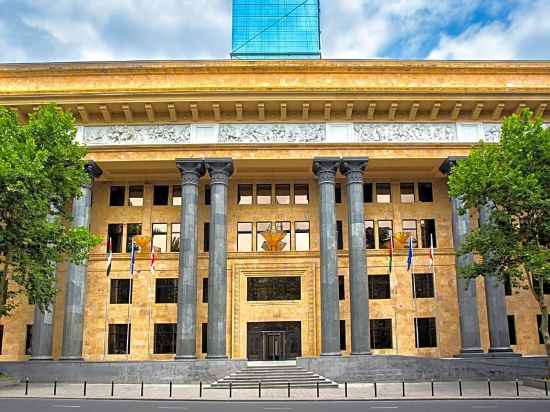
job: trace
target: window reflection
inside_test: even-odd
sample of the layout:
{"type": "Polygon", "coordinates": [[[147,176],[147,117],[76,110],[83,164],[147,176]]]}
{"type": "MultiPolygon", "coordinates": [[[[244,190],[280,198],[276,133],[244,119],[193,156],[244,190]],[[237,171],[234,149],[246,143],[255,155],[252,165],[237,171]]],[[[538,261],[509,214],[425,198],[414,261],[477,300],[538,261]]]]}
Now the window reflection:
{"type": "Polygon", "coordinates": [[[309,188],[308,184],[295,184],[294,187],[294,204],[297,204],[304,205],[309,203],[309,188]]]}
{"type": "Polygon", "coordinates": [[[143,193],[144,191],[143,186],[130,186],[129,188],[128,205],[131,206],[139,207],[143,206],[143,193]]]}
{"type": "Polygon", "coordinates": [[[379,220],[378,223],[378,229],[379,249],[388,249],[390,246],[390,241],[393,235],[392,230],[392,220],[379,220]]]}
{"type": "Polygon", "coordinates": [[[275,225],[275,229],[279,231],[283,231],[285,233],[285,237],[282,240],[285,244],[282,250],[285,251],[290,251],[291,249],[291,223],[286,221],[281,221],[283,222],[276,222],[275,225]]]}
{"type": "Polygon", "coordinates": [[[288,184],[277,184],[275,187],[277,204],[282,204],[286,205],[290,204],[290,185],[288,184]]]}
{"type": "Polygon", "coordinates": [[[267,205],[272,203],[272,185],[270,184],[258,184],[257,187],[257,204],[262,205],[267,205]]]}
{"type": "Polygon", "coordinates": [[[299,251],[310,251],[310,226],[309,222],[295,222],[295,228],[296,250],[299,251]]]}
{"type": "Polygon", "coordinates": [[[391,203],[391,187],[390,183],[376,183],[376,201],[379,203],[391,203]]]}
{"type": "Polygon", "coordinates": [[[400,186],[400,197],[401,203],[414,203],[415,199],[414,190],[414,183],[401,183],[400,186]]]}
{"type": "Polygon", "coordinates": [[[239,184],[238,187],[238,204],[241,205],[250,205],[252,204],[253,196],[253,185],[251,184],[239,184]]]}
{"type": "Polygon", "coordinates": [[[248,252],[252,251],[252,222],[239,222],[237,225],[237,250],[240,252],[248,252]]]}
{"type": "Polygon", "coordinates": [[[259,251],[264,251],[266,250],[262,247],[264,246],[265,239],[262,234],[262,232],[269,231],[271,230],[271,222],[257,222],[256,225],[257,232],[256,235],[257,239],[256,240],[256,250],[259,251]]]}
{"type": "Polygon", "coordinates": [[[163,223],[156,223],[158,224],[153,224],[152,229],[152,247],[157,249],[162,253],[166,252],[167,246],[167,224],[163,223]]]}

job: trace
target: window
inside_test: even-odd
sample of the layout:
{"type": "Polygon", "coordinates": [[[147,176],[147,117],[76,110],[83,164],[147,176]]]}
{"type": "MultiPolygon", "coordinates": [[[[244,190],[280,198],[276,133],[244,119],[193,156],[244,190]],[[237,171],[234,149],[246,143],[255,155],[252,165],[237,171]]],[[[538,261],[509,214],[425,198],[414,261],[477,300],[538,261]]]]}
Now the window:
{"type": "Polygon", "coordinates": [[[272,230],[271,229],[271,222],[257,222],[256,225],[256,250],[258,251],[262,251],[267,250],[264,247],[265,239],[262,234],[263,232],[272,230]]]}
{"type": "MultiPolygon", "coordinates": [[[[537,330],[539,338],[539,343],[542,344],[544,343],[543,337],[540,331],[542,319],[542,315],[537,315],[537,330]]],[[[550,315],[548,315],[548,330],[550,334],[550,315]]]]}
{"type": "Polygon", "coordinates": [[[343,227],[341,219],[336,221],[337,241],[337,249],[339,250],[343,250],[344,248],[343,235],[343,227]]]}
{"type": "Polygon", "coordinates": [[[175,223],[171,224],[171,237],[170,250],[173,252],[179,252],[180,250],[180,223],[175,223]]]}
{"type": "Polygon", "coordinates": [[[168,323],[166,324],[155,324],[154,333],[154,354],[171,354],[176,352],[176,323],[168,323]]]}
{"type": "Polygon", "coordinates": [[[376,199],[377,203],[391,203],[391,184],[389,183],[376,183],[376,199]]]}
{"type": "Polygon", "coordinates": [[[390,245],[390,241],[393,235],[392,224],[392,220],[379,220],[378,223],[378,233],[379,249],[389,249],[390,245]]]}
{"type": "Polygon", "coordinates": [[[247,301],[269,301],[292,300],[301,300],[301,281],[300,277],[295,276],[291,277],[247,277],[247,301]]]}
{"type": "Polygon", "coordinates": [[[373,201],[373,184],[371,183],[364,183],[363,186],[363,199],[364,203],[372,203],[373,201]]]}
{"type": "MultiPolygon", "coordinates": [[[[547,280],[543,281],[543,294],[546,295],[550,294],[550,281],[545,281],[547,280]]],[[[540,284],[538,280],[534,279],[533,280],[533,288],[536,294],[538,295],[540,292],[540,284]]]]}
{"type": "Polygon", "coordinates": [[[251,205],[253,200],[253,185],[251,184],[239,184],[238,187],[238,204],[241,205],[251,205]]]}
{"type": "Polygon", "coordinates": [[[2,325],[0,325],[0,356],[2,353],[3,340],[4,330],[4,326],[2,325]]]}
{"type": "Polygon", "coordinates": [[[127,324],[109,324],[108,347],[108,354],[129,354],[130,352],[131,325],[127,324]]]}
{"type": "Polygon", "coordinates": [[[25,355],[32,355],[32,333],[33,325],[26,325],[26,331],[25,350],[25,355]]]}
{"type": "Polygon", "coordinates": [[[375,249],[375,244],[374,225],[374,221],[372,220],[368,220],[364,222],[365,224],[365,231],[366,249],[375,249]]]}
{"type": "Polygon", "coordinates": [[[205,185],[204,192],[204,204],[206,205],[210,205],[211,201],[211,189],[210,185],[205,185]]]}
{"type": "Polygon", "coordinates": [[[275,186],[276,200],[277,204],[281,204],[286,205],[290,204],[290,185],[286,184],[277,184],[275,186]]]}
{"type": "Polygon", "coordinates": [[[310,227],[309,222],[295,222],[295,231],[296,251],[310,251],[310,227]]]}
{"type": "Polygon", "coordinates": [[[433,198],[432,183],[428,182],[419,182],[418,185],[418,193],[419,201],[422,202],[433,202],[433,198]]]}
{"type": "Polygon", "coordinates": [[[425,318],[415,318],[416,347],[419,348],[437,347],[436,320],[434,317],[427,317],[425,318]]]}
{"type": "Polygon", "coordinates": [[[295,184],[294,187],[294,204],[304,205],[309,203],[309,188],[308,184],[295,184]]]}
{"type": "Polygon", "coordinates": [[[248,222],[239,222],[237,225],[237,251],[242,252],[248,252],[252,251],[252,223],[248,222]]]}
{"type": "Polygon", "coordinates": [[[413,273],[413,297],[418,298],[434,298],[434,290],[433,273],[413,273]]]}
{"type": "Polygon", "coordinates": [[[107,252],[109,252],[108,248],[109,246],[109,239],[111,240],[112,248],[113,253],[122,253],[122,247],[123,225],[121,224],[108,224],[108,235],[107,248],[107,252]]]}
{"type": "Polygon", "coordinates": [[[131,224],[127,224],[127,233],[126,252],[130,254],[132,247],[132,243],[134,236],[137,236],[142,234],[142,225],[137,223],[129,223],[131,224]]]}
{"type": "Polygon", "coordinates": [[[510,279],[507,275],[504,279],[504,282],[505,296],[511,296],[512,294],[512,287],[510,279]]]}
{"type": "Polygon", "coordinates": [[[368,275],[369,291],[369,299],[390,299],[390,275],[368,275]]]}
{"type": "Polygon", "coordinates": [[[132,287],[130,279],[111,279],[110,300],[110,304],[130,304],[132,301],[132,287]]]}
{"type": "Polygon", "coordinates": [[[340,320],[340,350],[345,351],[346,349],[346,333],[345,320],[340,320]]]}
{"type": "Polygon", "coordinates": [[[517,345],[517,341],[515,325],[515,319],[514,315],[508,315],[507,318],[508,325],[509,337],[510,345],[517,345]]]}
{"type": "MultiPolygon", "coordinates": [[[[403,220],[402,224],[402,228],[403,232],[407,233],[412,238],[413,246],[414,248],[418,247],[417,227],[417,223],[416,220],[403,220]]],[[[408,239],[406,247],[408,248],[408,239]]]]}
{"type": "Polygon", "coordinates": [[[111,186],[110,189],[110,200],[109,205],[112,206],[124,206],[125,196],[125,186],[111,186]]]}
{"type": "Polygon", "coordinates": [[[209,252],[209,241],[210,227],[209,222],[205,222],[203,226],[203,251],[205,252],[209,252]]]}
{"type": "Polygon", "coordinates": [[[345,279],[343,275],[339,275],[338,277],[339,295],[339,300],[345,300],[345,279]]]}
{"type": "Polygon", "coordinates": [[[414,183],[400,183],[400,197],[401,203],[414,203],[415,199],[414,188],[414,183]]]}
{"type": "Polygon", "coordinates": [[[202,278],[202,302],[204,303],[208,303],[208,278],[202,278]]]}
{"type": "Polygon", "coordinates": [[[139,207],[143,206],[143,196],[144,190],[143,186],[129,186],[128,205],[128,206],[139,207]]]}
{"type": "Polygon", "coordinates": [[[268,205],[272,203],[272,185],[270,184],[258,184],[256,189],[257,191],[257,204],[262,205],[268,205]]]}
{"type": "Polygon", "coordinates": [[[392,349],[392,319],[370,319],[370,332],[371,348],[376,349],[392,349]]]}
{"type": "Polygon", "coordinates": [[[335,203],[337,204],[341,204],[342,200],[342,194],[341,185],[340,183],[336,183],[335,186],[335,203]]]}
{"type": "Polygon", "coordinates": [[[155,299],[155,303],[160,304],[164,304],[177,303],[178,289],[178,278],[157,278],[156,281],[155,299]]]}
{"type": "Polygon", "coordinates": [[[153,200],[153,205],[158,206],[163,206],[168,205],[169,193],[169,186],[167,185],[155,185],[154,187],[153,200]]]}
{"type": "Polygon", "coordinates": [[[420,221],[421,228],[422,248],[429,248],[433,240],[433,247],[436,248],[437,246],[436,230],[435,225],[435,219],[424,219],[420,221]]]}
{"type": "Polygon", "coordinates": [[[180,185],[173,185],[172,188],[172,205],[175,206],[181,206],[182,204],[182,189],[180,185]]]}
{"type": "Polygon", "coordinates": [[[201,352],[204,354],[208,353],[207,352],[207,342],[208,330],[207,323],[202,323],[201,326],[201,352]]]}
{"type": "Polygon", "coordinates": [[[283,221],[281,222],[275,222],[275,226],[276,230],[285,232],[285,236],[282,241],[284,242],[284,246],[282,250],[285,251],[290,251],[291,249],[291,224],[292,223],[283,221]]]}
{"type": "Polygon", "coordinates": [[[163,253],[167,251],[167,224],[161,223],[156,223],[152,225],[152,246],[158,250],[163,253]]]}

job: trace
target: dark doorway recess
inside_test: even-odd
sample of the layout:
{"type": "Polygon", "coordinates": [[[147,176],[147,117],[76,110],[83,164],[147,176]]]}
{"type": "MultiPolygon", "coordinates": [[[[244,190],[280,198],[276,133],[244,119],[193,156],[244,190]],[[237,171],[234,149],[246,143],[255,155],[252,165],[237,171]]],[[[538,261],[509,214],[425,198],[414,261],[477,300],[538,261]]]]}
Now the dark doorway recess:
{"type": "Polygon", "coordinates": [[[249,361],[279,361],[293,359],[301,356],[301,322],[249,322],[247,325],[247,357],[249,361]]]}

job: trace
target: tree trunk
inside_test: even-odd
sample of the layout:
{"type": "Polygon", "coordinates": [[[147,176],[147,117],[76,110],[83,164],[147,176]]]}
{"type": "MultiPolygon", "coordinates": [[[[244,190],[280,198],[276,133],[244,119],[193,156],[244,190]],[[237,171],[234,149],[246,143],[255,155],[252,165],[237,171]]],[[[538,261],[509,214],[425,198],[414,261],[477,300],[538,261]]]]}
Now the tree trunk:
{"type": "Polygon", "coordinates": [[[541,313],[541,321],[539,330],[543,338],[543,342],[545,346],[547,358],[547,362],[548,376],[550,376],[550,336],[548,322],[548,308],[545,302],[544,290],[543,289],[544,279],[542,276],[537,279],[539,284],[538,297],[538,302],[540,307],[541,313]]]}

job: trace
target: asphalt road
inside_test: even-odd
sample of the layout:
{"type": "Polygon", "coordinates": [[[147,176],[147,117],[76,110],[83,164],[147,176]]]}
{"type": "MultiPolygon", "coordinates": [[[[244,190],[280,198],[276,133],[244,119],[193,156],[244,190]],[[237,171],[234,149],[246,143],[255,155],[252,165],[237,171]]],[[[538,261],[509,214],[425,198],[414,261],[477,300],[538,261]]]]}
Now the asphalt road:
{"type": "Polygon", "coordinates": [[[163,412],[177,411],[192,412],[214,412],[218,411],[229,412],[248,412],[285,411],[310,412],[317,411],[330,412],[334,411],[345,412],[372,411],[376,412],[411,411],[425,412],[430,411],[442,411],[446,412],[463,411],[485,411],[512,412],[523,411],[536,412],[540,411],[548,412],[550,408],[550,400],[456,400],[402,401],[315,401],[299,402],[289,401],[285,402],[261,401],[246,402],[232,401],[154,401],[94,400],[30,399],[0,399],[0,412],[66,412],[70,411],[87,412],[144,412],[148,411],[163,412]]]}

